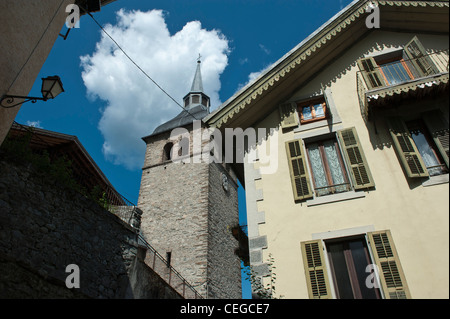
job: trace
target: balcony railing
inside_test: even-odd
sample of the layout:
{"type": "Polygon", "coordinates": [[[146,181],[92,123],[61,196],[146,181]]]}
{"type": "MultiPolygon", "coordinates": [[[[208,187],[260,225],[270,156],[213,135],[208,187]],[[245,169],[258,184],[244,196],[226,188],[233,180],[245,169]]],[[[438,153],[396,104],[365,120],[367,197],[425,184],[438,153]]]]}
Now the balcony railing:
{"type": "Polygon", "coordinates": [[[375,66],[367,71],[357,71],[357,91],[362,115],[368,121],[371,116],[371,106],[382,102],[384,97],[423,89],[427,89],[438,86],[442,83],[447,84],[449,76],[449,50],[443,50],[415,59],[404,59],[375,66]]]}

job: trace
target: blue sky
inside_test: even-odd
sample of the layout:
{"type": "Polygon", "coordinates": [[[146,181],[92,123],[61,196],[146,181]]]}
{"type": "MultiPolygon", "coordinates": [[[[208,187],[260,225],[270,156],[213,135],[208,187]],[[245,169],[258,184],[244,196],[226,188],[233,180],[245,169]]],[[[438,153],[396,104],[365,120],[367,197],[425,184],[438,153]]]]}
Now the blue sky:
{"type": "MultiPolygon", "coordinates": [[[[188,1],[174,0],[117,0],[93,15],[133,59],[139,65],[181,105],[183,95],[188,93],[194,75],[198,54],[202,55],[202,70],[205,92],[211,97],[212,109],[217,108],[260,72],[275,62],[351,2],[350,0],[192,0],[188,1]]],[[[129,61],[124,56],[101,31],[89,16],[82,16],[79,29],[72,29],[67,39],[58,38],[29,95],[40,96],[40,78],[50,75],[60,75],[66,91],[54,100],[33,104],[23,104],[15,120],[22,124],[34,124],[45,129],[77,136],[86,149],[118,191],[132,202],[137,203],[145,145],[140,138],[150,134],[157,125],[177,115],[181,110],[178,105],[165,95],[129,61]]]]}

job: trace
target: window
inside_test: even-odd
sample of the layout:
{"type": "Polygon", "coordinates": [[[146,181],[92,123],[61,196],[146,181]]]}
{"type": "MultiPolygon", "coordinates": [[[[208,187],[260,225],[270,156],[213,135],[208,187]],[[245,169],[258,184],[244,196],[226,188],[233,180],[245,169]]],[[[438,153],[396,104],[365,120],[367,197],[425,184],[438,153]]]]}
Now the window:
{"type": "Polygon", "coordinates": [[[349,191],[353,189],[358,190],[371,188],[375,186],[355,128],[351,128],[337,131],[333,137],[329,136],[321,140],[316,138],[315,141],[310,141],[304,145],[304,141],[301,139],[294,140],[286,143],[286,147],[293,191],[294,193],[294,200],[298,201],[331,194],[349,191]]]}
{"type": "Polygon", "coordinates": [[[334,297],[340,299],[376,299],[380,298],[395,299],[411,298],[408,287],[390,230],[385,230],[366,233],[349,237],[331,238],[323,240],[319,239],[301,243],[302,254],[308,291],[310,298],[319,299],[329,299],[334,297]]]}
{"type": "Polygon", "coordinates": [[[313,180],[315,195],[320,196],[349,191],[350,189],[350,185],[340,151],[336,139],[331,139],[306,145],[308,156],[309,165],[311,168],[313,180]]]}
{"type": "Polygon", "coordinates": [[[208,107],[208,105],[209,99],[206,97],[202,95],[202,105],[203,105],[207,107],[208,107]]]}
{"type": "Polygon", "coordinates": [[[410,178],[422,178],[444,174],[448,174],[449,162],[449,127],[438,110],[424,113],[417,118],[406,122],[400,117],[393,117],[388,119],[390,133],[393,140],[395,148],[406,174],[410,178]]]}
{"type": "Polygon", "coordinates": [[[319,120],[325,119],[327,114],[327,107],[325,102],[322,97],[322,99],[309,101],[305,103],[298,104],[298,111],[300,115],[300,120],[301,124],[312,122],[319,120]]]}
{"type": "Polygon", "coordinates": [[[193,95],[192,98],[192,104],[196,104],[200,103],[200,96],[198,95],[193,95]]]}
{"type": "Polygon", "coordinates": [[[406,63],[403,58],[395,58],[386,61],[378,62],[380,69],[381,74],[383,75],[387,85],[394,85],[406,82],[415,78],[406,63]]]}
{"type": "Polygon", "coordinates": [[[370,257],[366,241],[364,237],[357,237],[355,238],[348,238],[336,240],[325,241],[328,258],[330,265],[330,272],[333,279],[335,294],[338,299],[380,299],[380,293],[376,286],[370,286],[366,285],[366,280],[369,274],[366,270],[369,265],[373,264],[370,257]]]}
{"type": "Polygon", "coordinates": [[[172,152],[173,144],[174,143],[170,142],[166,144],[163,149],[163,156],[162,160],[165,161],[171,160],[172,158],[172,152]]]}
{"type": "Polygon", "coordinates": [[[411,41],[404,46],[404,50],[399,51],[380,56],[373,57],[369,57],[358,60],[358,65],[367,86],[368,90],[401,84],[414,79],[440,73],[433,60],[416,36],[411,41]]]}
{"type": "Polygon", "coordinates": [[[437,147],[434,142],[425,125],[423,120],[416,120],[405,123],[408,129],[421,157],[430,176],[434,176],[443,174],[448,173],[448,170],[437,147]]]}

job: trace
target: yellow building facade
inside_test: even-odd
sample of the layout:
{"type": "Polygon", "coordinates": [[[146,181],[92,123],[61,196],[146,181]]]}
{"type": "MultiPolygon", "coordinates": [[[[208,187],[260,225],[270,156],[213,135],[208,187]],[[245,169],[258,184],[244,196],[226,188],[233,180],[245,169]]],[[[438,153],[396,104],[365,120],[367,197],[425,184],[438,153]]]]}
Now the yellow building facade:
{"type": "Polygon", "coordinates": [[[257,145],[248,149],[243,166],[246,193],[250,258],[253,271],[267,282],[271,273],[276,273],[276,297],[297,298],[449,298],[449,193],[448,184],[449,156],[448,43],[448,1],[372,1],[379,10],[380,28],[368,28],[367,19],[371,13],[368,1],[354,1],[250,84],[239,92],[206,119],[215,128],[265,128],[268,133],[259,137],[257,145]],[[273,257],[273,268],[270,272],[269,255],[273,257]],[[266,168],[276,165],[276,170],[266,168]],[[249,160],[254,154],[256,161],[249,160]]]}

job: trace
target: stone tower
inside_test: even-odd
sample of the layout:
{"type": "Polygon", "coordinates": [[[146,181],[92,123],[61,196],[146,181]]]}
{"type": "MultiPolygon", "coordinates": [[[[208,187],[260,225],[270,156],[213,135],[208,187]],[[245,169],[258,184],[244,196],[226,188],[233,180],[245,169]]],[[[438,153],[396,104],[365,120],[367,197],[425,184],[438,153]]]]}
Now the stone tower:
{"type": "Polygon", "coordinates": [[[163,256],[170,260],[170,264],[193,286],[206,298],[241,298],[241,281],[240,258],[234,253],[240,245],[231,232],[239,223],[237,185],[236,175],[227,164],[194,161],[195,151],[193,146],[194,136],[207,128],[200,120],[209,113],[210,99],[203,91],[201,72],[201,63],[199,59],[190,92],[183,98],[184,110],[171,120],[157,127],[152,134],[143,138],[147,145],[138,203],[143,212],[141,230],[148,242],[163,256]],[[173,130],[182,128],[185,132],[181,141],[171,138],[173,130]],[[183,155],[183,161],[175,160],[176,155],[183,155]],[[181,145],[181,149],[177,150],[177,145],[181,145]]]}

